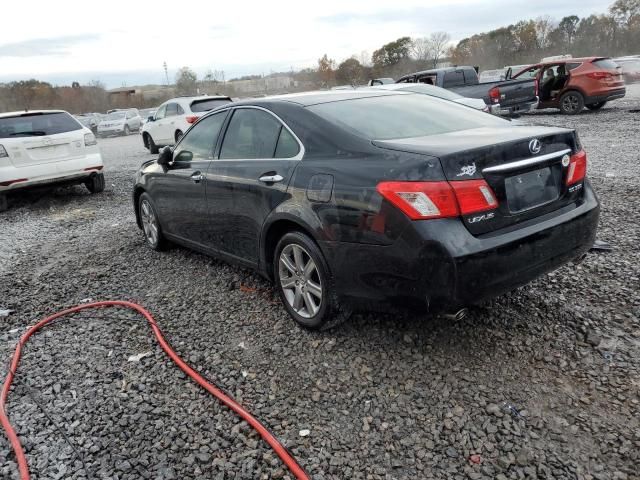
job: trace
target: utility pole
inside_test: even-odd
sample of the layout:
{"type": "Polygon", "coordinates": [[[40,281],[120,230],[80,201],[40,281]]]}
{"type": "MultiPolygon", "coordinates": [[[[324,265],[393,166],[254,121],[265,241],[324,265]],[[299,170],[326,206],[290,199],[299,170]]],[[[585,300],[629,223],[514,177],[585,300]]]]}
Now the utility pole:
{"type": "Polygon", "coordinates": [[[167,65],[166,61],[164,61],[163,66],[165,73],[166,81],[166,85],[169,86],[168,68],[167,65]]]}

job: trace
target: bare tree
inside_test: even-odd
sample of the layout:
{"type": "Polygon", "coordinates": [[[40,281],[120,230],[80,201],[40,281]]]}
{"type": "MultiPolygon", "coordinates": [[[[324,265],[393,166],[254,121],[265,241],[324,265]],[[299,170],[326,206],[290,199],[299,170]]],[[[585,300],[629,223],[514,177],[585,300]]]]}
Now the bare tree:
{"type": "Polygon", "coordinates": [[[545,15],[537,18],[535,24],[536,31],[537,35],[538,44],[538,48],[544,51],[550,46],[550,37],[552,32],[557,28],[557,24],[549,15],[545,15]]]}
{"type": "Polygon", "coordinates": [[[420,62],[425,62],[431,59],[430,57],[432,49],[432,43],[428,37],[422,37],[413,39],[411,47],[411,54],[414,59],[420,62]]]}
{"type": "Polygon", "coordinates": [[[450,36],[447,32],[439,31],[431,34],[429,38],[431,45],[431,49],[430,58],[432,61],[434,69],[436,68],[439,62],[446,54],[448,50],[448,46],[451,40],[450,36]]]}

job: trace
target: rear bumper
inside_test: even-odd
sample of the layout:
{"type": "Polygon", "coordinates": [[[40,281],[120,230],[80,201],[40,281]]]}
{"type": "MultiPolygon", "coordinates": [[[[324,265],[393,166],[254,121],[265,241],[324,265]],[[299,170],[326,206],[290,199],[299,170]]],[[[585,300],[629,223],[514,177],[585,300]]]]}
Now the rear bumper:
{"type": "Polygon", "coordinates": [[[533,224],[524,223],[520,228],[504,232],[500,231],[478,237],[471,235],[459,219],[414,222],[392,246],[381,246],[328,242],[321,244],[332,270],[337,291],[344,301],[358,305],[384,304],[442,311],[451,310],[496,296],[516,288],[583,255],[594,243],[599,216],[599,204],[594,192],[586,182],[585,195],[581,204],[574,204],[535,220],[533,224]]]}
{"type": "Polygon", "coordinates": [[[626,88],[622,88],[613,90],[607,92],[599,93],[595,95],[585,97],[585,104],[589,105],[617,99],[623,98],[626,94],[626,88]]]}
{"type": "Polygon", "coordinates": [[[0,193],[4,193],[15,190],[29,187],[49,184],[70,183],[80,183],[85,179],[102,170],[103,164],[102,158],[100,153],[92,153],[81,157],[62,161],[19,167],[15,167],[11,165],[0,164],[0,193]],[[3,187],[2,183],[14,182],[16,180],[22,180],[3,187]]]}
{"type": "Polygon", "coordinates": [[[101,136],[118,135],[122,135],[124,132],[124,125],[123,127],[105,128],[98,128],[97,130],[97,134],[101,136]]]}
{"type": "Polygon", "coordinates": [[[492,113],[496,113],[502,116],[509,116],[518,115],[532,111],[537,109],[539,104],[539,100],[536,96],[536,101],[525,102],[521,103],[511,106],[502,106],[498,104],[492,106],[492,113]]]}

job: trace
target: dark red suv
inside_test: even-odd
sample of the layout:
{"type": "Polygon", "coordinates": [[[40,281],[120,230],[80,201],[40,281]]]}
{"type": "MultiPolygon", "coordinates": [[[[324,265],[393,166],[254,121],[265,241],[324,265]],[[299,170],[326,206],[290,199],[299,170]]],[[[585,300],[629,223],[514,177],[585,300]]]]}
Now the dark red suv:
{"type": "Polygon", "coordinates": [[[550,108],[559,108],[563,114],[576,114],[582,111],[585,106],[591,110],[600,110],[608,101],[624,97],[626,92],[622,70],[615,62],[608,58],[598,57],[588,57],[586,58],[569,58],[541,63],[530,66],[514,75],[513,78],[536,78],[538,83],[539,109],[550,108]]]}

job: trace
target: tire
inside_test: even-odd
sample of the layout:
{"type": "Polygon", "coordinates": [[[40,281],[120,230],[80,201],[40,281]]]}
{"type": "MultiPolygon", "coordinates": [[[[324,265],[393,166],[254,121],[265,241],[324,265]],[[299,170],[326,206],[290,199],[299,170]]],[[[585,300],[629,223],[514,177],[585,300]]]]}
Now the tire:
{"type": "Polygon", "coordinates": [[[141,223],[144,236],[147,244],[153,249],[157,251],[161,251],[165,249],[168,243],[162,233],[162,232],[155,208],[149,195],[145,192],[139,197],[138,204],[138,212],[141,223]]]}
{"type": "Polygon", "coordinates": [[[0,212],[4,212],[4,211],[8,210],[8,203],[7,196],[5,195],[0,195],[0,212]]]}
{"type": "Polygon", "coordinates": [[[130,129],[128,125],[125,125],[124,127],[123,134],[126,136],[130,135],[130,129]]]}
{"type": "Polygon", "coordinates": [[[182,137],[184,135],[182,131],[178,130],[177,130],[175,134],[175,141],[177,144],[182,137]]]}
{"type": "Polygon", "coordinates": [[[158,154],[159,152],[159,148],[155,143],[152,138],[150,134],[146,134],[147,142],[147,147],[150,153],[153,154],[158,154]]]}
{"type": "Polygon", "coordinates": [[[291,232],[284,235],[276,246],[273,263],[273,268],[275,284],[283,304],[290,316],[300,325],[309,329],[318,329],[339,324],[348,318],[350,312],[340,307],[327,263],[321,251],[312,239],[300,232],[291,232]]]}
{"type": "Polygon", "coordinates": [[[569,115],[575,115],[579,113],[583,110],[584,106],[584,99],[583,95],[579,92],[575,91],[569,91],[562,95],[560,99],[560,110],[562,114],[569,115]]]}
{"type": "Polygon", "coordinates": [[[598,103],[587,105],[586,106],[589,110],[596,111],[601,109],[607,102],[608,101],[603,101],[598,103]]]}
{"type": "Polygon", "coordinates": [[[89,192],[93,194],[102,192],[105,187],[105,181],[103,173],[98,173],[93,175],[87,180],[84,183],[89,192]]]}

